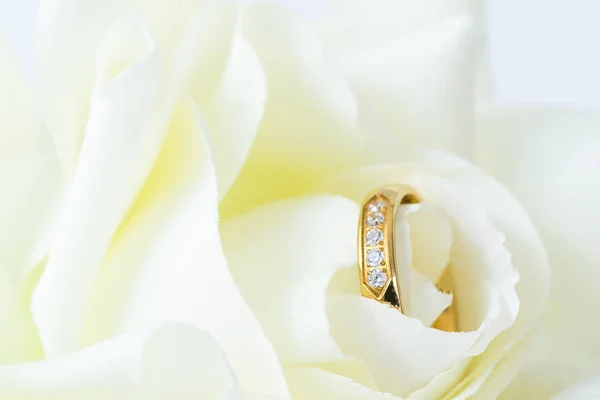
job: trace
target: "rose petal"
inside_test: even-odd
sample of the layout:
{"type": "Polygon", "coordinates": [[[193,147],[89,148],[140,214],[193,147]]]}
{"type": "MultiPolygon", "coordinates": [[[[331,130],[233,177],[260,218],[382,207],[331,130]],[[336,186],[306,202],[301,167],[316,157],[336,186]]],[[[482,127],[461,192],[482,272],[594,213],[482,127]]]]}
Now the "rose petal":
{"type": "Polygon", "coordinates": [[[0,40],[0,133],[0,184],[2,195],[0,201],[0,273],[0,342],[10,345],[0,346],[0,364],[22,362],[41,357],[42,353],[36,331],[28,311],[28,282],[35,278],[31,272],[41,263],[49,248],[53,220],[51,216],[55,212],[61,195],[62,184],[60,169],[51,139],[46,133],[39,115],[32,89],[2,40],[0,40]]]}
{"type": "Polygon", "coordinates": [[[447,369],[467,355],[481,335],[481,332],[457,333],[449,333],[425,327],[419,320],[402,315],[396,310],[378,302],[355,295],[332,293],[328,299],[328,313],[330,320],[332,333],[338,344],[347,354],[365,360],[380,390],[406,397],[410,392],[423,386],[439,373],[447,369]]]}
{"type": "Polygon", "coordinates": [[[252,212],[224,222],[221,230],[225,252],[235,279],[245,298],[271,339],[283,364],[327,362],[347,359],[329,333],[329,324],[325,310],[325,293],[332,277],[338,269],[356,264],[356,232],[358,209],[356,204],[340,197],[308,197],[266,205],[252,212]]]}
{"type": "MultiPolygon", "coordinates": [[[[596,210],[600,195],[598,155],[600,151],[600,118],[598,112],[535,108],[517,110],[483,108],[479,125],[479,159],[483,167],[511,189],[527,209],[540,232],[548,250],[552,272],[552,295],[549,299],[547,313],[539,330],[537,351],[529,359],[522,377],[517,379],[521,392],[537,392],[544,386],[558,390],[586,377],[597,370],[598,358],[590,349],[598,348],[600,343],[596,330],[600,323],[600,318],[597,309],[600,301],[596,284],[598,280],[597,267],[600,261],[597,239],[600,235],[600,219],[596,210]],[[550,367],[562,373],[548,373],[550,367]]],[[[531,298],[543,299],[539,293],[540,279],[531,274],[531,298]]],[[[550,392],[544,392],[539,397],[547,397],[550,392]]],[[[547,290],[546,276],[543,288],[547,290]]]]}
{"type": "Polygon", "coordinates": [[[431,326],[444,310],[452,304],[452,294],[446,294],[438,290],[434,284],[425,277],[416,271],[412,271],[411,306],[411,312],[410,316],[419,320],[426,326],[431,326]]]}
{"type": "Polygon", "coordinates": [[[462,379],[465,371],[472,359],[468,357],[455,364],[449,369],[439,374],[424,387],[411,393],[408,399],[412,400],[427,399],[436,399],[438,398],[446,400],[448,397],[448,388],[455,387],[462,379]]]}
{"type": "MultiPolygon", "coordinates": [[[[458,158],[438,152],[426,151],[401,153],[402,159],[412,162],[405,169],[405,173],[410,174],[411,172],[428,173],[442,177],[456,183],[465,195],[483,204],[493,225],[502,232],[506,238],[505,245],[511,254],[512,265],[518,270],[520,278],[516,288],[520,300],[519,313],[512,327],[494,342],[492,351],[487,351],[475,361],[479,365],[472,370],[481,372],[498,361],[497,357],[509,357],[513,362],[506,366],[503,374],[495,374],[490,377],[499,381],[492,383],[500,389],[507,384],[514,372],[521,367],[520,357],[512,357],[510,352],[505,355],[501,350],[511,343],[524,338],[538,322],[548,300],[549,282],[548,261],[544,247],[536,230],[528,216],[508,190],[470,164],[458,158]]],[[[514,347],[511,351],[520,352],[519,347],[514,347]]],[[[471,378],[465,377],[464,382],[470,382],[471,378]]]]}
{"type": "MultiPolygon", "coordinates": [[[[441,292],[426,278],[417,271],[412,269],[411,274],[412,279],[410,292],[411,296],[411,317],[418,319],[426,326],[430,326],[435,320],[452,302],[452,295],[448,295],[441,292]]],[[[355,266],[351,268],[344,268],[340,269],[336,272],[328,289],[328,293],[342,293],[355,295],[360,293],[359,282],[357,276],[357,270],[355,266]]]]}
{"type": "Polygon", "coordinates": [[[198,111],[192,100],[178,104],[162,150],[128,218],[114,239],[94,288],[87,312],[85,343],[91,343],[121,333],[152,327],[164,321],[183,321],[208,332],[215,338],[225,353],[240,385],[245,390],[284,399],[288,397],[285,381],[276,355],[260,326],[241,297],[228,270],[219,239],[218,224],[216,176],[198,111]]]}
{"type": "Polygon", "coordinates": [[[600,377],[596,376],[596,377],[591,378],[570,387],[552,398],[552,400],[585,400],[596,399],[600,397],[600,377]]]}
{"type": "MultiPolygon", "coordinates": [[[[496,231],[487,219],[486,211],[479,204],[471,202],[469,198],[450,182],[436,177],[437,172],[427,176],[427,165],[407,164],[392,165],[361,168],[345,172],[322,185],[323,190],[343,194],[354,199],[359,199],[374,188],[391,182],[406,183],[413,186],[422,194],[426,201],[435,205],[453,218],[454,240],[452,260],[457,266],[452,269],[456,293],[460,292],[463,299],[458,306],[458,311],[461,316],[461,330],[475,330],[483,320],[483,315],[494,307],[488,309],[482,300],[486,298],[490,305],[499,301],[490,294],[501,289],[510,301],[517,300],[510,288],[515,282],[517,277],[510,264],[510,256],[503,246],[504,237],[496,231]],[[483,283],[498,287],[490,292],[483,283]],[[477,287],[470,286],[470,281],[481,282],[477,287]],[[480,265],[495,267],[489,271],[480,265]]],[[[514,302],[507,310],[512,314],[517,314],[514,302]]]]}
{"type": "MultiPolygon", "coordinates": [[[[433,173],[455,182],[466,195],[484,204],[490,219],[494,224],[506,237],[505,246],[510,251],[512,263],[519,273],[520,279],[516,288],[520,300],[519,313],[512,327],[495,340],[481,357],[476,358],[471,372],[480,373],[498,362],[498,357],[507,357],[507,362],[503,366],[503,373],[490,375],[490,383],[499,391],[505,387],[522,364],[522,357],[515,354],[524,351],[518,346],[510,346],[517,341],[527,339],[526,335],[530,335],[545,308],[549,290],[549,269],[547,256],[540,238],[529,217],[508,190],[469,164],[457,158],[435,152],[423,152],[415,157],[433,173]]],[[[463,383],[468,384],[473,377],[465,377],[463,383]]]]}
{"type": "Polygon", "coordinates": [[[361,140],[357,127],[357,112],[354,96],[348,84],[332,66],[323,57],[318,39],[308,26],[284,8],[271,4],[258,4],[250,6],[243,16],[244,32],[256,51],[267,76],[268,98],[263,119],[257,136],[247,161],[234,185],[223,201],[222,210],[226,216],[248,210],[257,205],[279,198],[305,193],[307,187],[325,174],[331,173],[360,162],[361,140]]]}
{"type": "Polygon", "coordinates": [[[473,99],[475,68],[477,59],[476,44],[477,38],[473,30],[473,20],[467,15],[459,15],[425,30],[417,32],[412,35],[389,39],[363,50],[345,54],[336,60],[356,95],[359,106],[361,127],[373,144],[367,148],[370,156],[381,161],[394,160],[399,149],[408,145],[427,146],[448,150],[471,158],[473,154],[473,99]]]}
{"type": "Polygon", "coordinates": [[[594,377],[580,382],[566,389],[553,397],[552,396],[552,400],[590,400],[600,398],[600,377],[596,376],[594,377]]]}
{"type": "Polygon", "coordinates": [[[224,196],[235,179],[246,159],[252,145],[262,117],[266,100],[266,78],[259,60],[252,46],[243,35],[241,22],[238,26],[230,54],[220,83],[216,93],[209,101],[208,105],[204,108],[209,128],[211,148],[213,152],[217,171],[220,197],[224,196]]]}
{"type": "MultiPolygon", "coordinates": [[[[211,132],[211,144],[214,150],[221,194],[225,193],[245,160],[262,115],[266,91],[263,71],[252,48],[244,38],[240,17],[236,27],[237,8],[231,1],[194,1],[173,5],[169,1],[132,2],[133,14],[148,24],[148,28],[160,49],[169,94],[176,95],[182,91],[193,96],[205,113],[211,132]]],[[[54,112],[48,116],[51,124],[65,128],[55,135],[66,169],[71,170],[75,162],[82,134],[78,133],[77,120],[87,118],[85,108],[71,102],[75,99],[85,103],[91,89],[85,89],[87,76],[93,68],[93,54],[88,54],[87,47],[96,47],[105,29],[113,20],[131,14],[130,10],[109,1],[100,13],[90,1],[75,6],[64,0],[51,2],[42,9],[42,29],[46,34],[41,39],[43,53],[41,57],[43,70],[49,80],[60,79],[67,70],[82,80],[75,89],[70,86],[72,79],[61,87],[61,93],[69,93],[73,98],[52,102],[52,111],[69,111],[68,118],[57,119],[54,112]],[[59,60],[45,47],[58,46],[71,46],[59,60]],[[46,7],[64,7],[69,9],[58,19],[46,7]],[[63,37],[63,31],[76,31],[76,38],[63,37]],[[65,58],[73,57],[75,62],[64,66],[65,58]],[[84,27],[79,25],[82,20],[87,22],[84,27]],[[62,25],[58,31],[54,23],[62,25]]],[[[127,41],[119,34],[121,46],[118,50],[120,58],[126,65],[129,59],[135,59],[135,50],[126,46],[127,41]]],[[[50,83],[46,94],[55,96],[54,87],[50,83]]]]}
{"type": "Polygon", "coordinates": [[[450,222],[440,209],[431,205],[425,203],[420,205],[414,212],[409,213],[407,217],[410,228],[410,238],[413,260],[411,264],[419,268],[418,272],[424,275],[430,282],[437,283],[440,279],[444,270],[448,265],[452,243],[452,227],[450,222]]]}
{"type": "Polygon", "coordinates": [[[315,22],[328,53],[338,56],[375,48],[386,42],[397,40],[410,35],[416,32],[441,23],[457,15],[476,12],[473,2],[462,0],[426,0],[417,2],[408,0],[328,0],[327,7],[323,7],[315,22]]]}
{"type": "MultiPolygon", "coordinates": [[[[550,399],[554,395],[565,389],[578,382],[579,377],[584,376],[589,377],[590,372],[597,368],[597,364],[591,365],[587,364],[581,365],[568,364],[571,360],[567,359],[556,364],[545,364],[541,371],[539,363],[526,362],[524,366],[515,378],[503,386],[508,385],[504,391],[497,397],[502,400],[508,400],[516,398],[525,398],[535,400],[539,400],[550,399]]],[[[535,346],[544,351],[544,346],[535,346]]]]}
{"type": "Polygon", "coordinates": [[[32,87],[2,40],[0,40],[0,113],[0,183],[3,193],[0,199],[0,242],[6,244],[0,247],[0,255],[1,275],[16,284],[21,284],[31,269],[45,257],[49,246],[52,217],[62,194],[62,181],[58,162],[51,139],[44,129],[32,87]]]}
{"type": "Polygon", "coordinates": [[[239,391],[229,371],[227,362],[210,336],[192,327],[178,324],[168,324],[148,333],[120,336],[69,355],[45,361],[5,366],[0,366],[0,394],[3,398],[37,400],[103,399],[107,400],[185,398],[201,398],[205,399],[239,398],[235,393],[239,391]]]}
{"type": "Polygon", "coordinates": [[[44,0],[40,4],[36,41],[38,49],[38,62],[45,108],[45,119],[56,144],[59,155],[67,176],[71,176],[77,164],[78,155],[89,113],[89,97],[94,88],[94,70],[96,51],[110,25],[121,17],[135,16],[147,23],[152,36],[161,52],[165,65],[165,71],[169,71],[170,61],[174,59],[173,53],[177,51],[179,42],[206,2],[198,1],[173,2],[168,0],[134,1],[109,0],[105,1],[85,0],[44,0]]]}
{"type": "Polygon", "coordinates": [[[399,398],[390,394],[382,393],[367,387],[360,385],[345,377],[325,371],[321,369],[308,367],[288,367],[286,370],[286,376],[288,380],[292,394],[295,398],[310,399],[330,399],[365,400],[399,400],[399,398]]]}
{"type": "Polygon", "coordinates": [[[405,314],[418,319],[426,326],[430,326],[452,302],[452,295],[447,295],[439,291],[435,285],[439,280],[448,263],[452,232],[447,219],[444,226],[439,223],[428,224],[434,219],[446,219],[438,212],[433,214],[435,207],[428,204],[416,204],[402,207],[397,214],[396,221],[396,234],[395,243],[397,278],[400,286],[401,294],[410,293],[410,303],[403,297],[403,305],[405,314]],[[420,271],[424,271],[431,276],[423,275],[420,271]],[[444,261],[437,261],[436,257],[442,258],[444,261]],[[429,253],[432,257],[422,256],[429,253]],[[442,228],[438,233],[437,228],[442,228]]]}
{"type": "Polygon", "coordinates": [[[227,360],[220,350],[215,340],[209,335],[191,327],[175,325],[160,329],[149,338],[144,345],[139,375],[141,398],[151,400],[161,400],[169,398],[178,399],[237,399],[241,398],[235,379],[231,374],[227,360]]]}
{"type": "MultiPolygon", "coordinates": [[[[434,360],[425,360],[418,352],[391,357],[392,351],[377,355],[371,354],[371,366],[381,365],[382,357],[395,366],[387,366],[387,371],[394,371],[404,379],[390,376],[386,378],[385,371],[373,375],[381,378],[380,386],[394,393],[408,394],[460,360],[480,353],[485,350],[489,342],[514,322],[519,303],[514,292],[515,276],[507,253],[503,246],[503,236],[498,233],[489,222],[483,209],[473,203],[449,183],[422,175],[415,174],[415,170],[423,173],[427,172],[427,165],[407,164],[394,166],[360,169],[347,172],[323,186],[336,193],[342,193],[356,199],[379,185],[395,182],[412,184],[430,202],[439,206],[452,216],[455,242],[453,246],[453,274],[460,328],[466,330],[477,329],[481,337],[471,342],[472,347],[463,353],[452,353],[445,358],[445,350],[440,351],[442,355],[434,360]],[[414,368],[415,358],[424,363],[422,368],[414,368]],[[473,281],[479,282],[478,286],[469,285],[473,281]],[[432,375],[419,377],[420,373],[432,375]],[[404,367],[397,364],[401,359],[404,367]],[[425,365],[430,361],[438,364],[425,365]],[[480,267],[488,264],[488,268],[480,267]]],[[[351,355],[364,354],[368,345],[362,342],[360,346],[356,345],[352,351],[343,346],[351,355]]],[[[436,338],[428,347],[443,343],[443,338],[436,338]]],[[[461,347],[449,345],[453,352],[461,347]]],[[[329,315],[342,315],[341,311],[329,315]]],[[[336,336],[339,342],[342,337],[336,336]]]]}
{"type": "MultiPolygon", "coordinates": [[[[87,295],[107,249],[114,234],[144,181],[160,148],[164,133],[157,124],[160,106],[161,73],[157,54],[154,48],[147,48],[148,42],[143,27],[134,22],[123,22],[135,25],[126,30],[118,23],[112,28],[141,40],[131,40],[140,46],[145,47],[144,56],[126,70],[113,78],[99,82],[92,95],[90,116],[76,171],[65,207],[65,212],[44,272],[33,295],[32,312],[46,353],[52,356],[75,350],[80,336],[87,295]]],[[[104,68],[113,64],[110,58],[115,53],[115,62],[121,62],[118,47],[113,54],[103,49],[104,59],[98,62],[104,68]]],[[[116,37],[109,32],[105,45],[118,44],[116,37]]]]}

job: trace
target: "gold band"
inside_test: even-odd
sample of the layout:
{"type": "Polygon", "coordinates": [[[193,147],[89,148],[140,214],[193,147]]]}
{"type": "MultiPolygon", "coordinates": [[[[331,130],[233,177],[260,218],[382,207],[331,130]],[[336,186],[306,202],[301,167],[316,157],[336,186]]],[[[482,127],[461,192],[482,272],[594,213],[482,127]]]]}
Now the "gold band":
{"type": "Polygon", "coordinates": [[[359,221],[358,237],[359,259],[359,273],[362,295],[387,304],[398,309],[405,314],[408,314],[409,300],[402,292],[396,268],[396,262],[394,250],[394,241],[396,214],[400,205],[417,203],[421,201],[419,196],[411,187],[403,185],[383,186],[366,198],[363,204],[359,221]]]}
{"type": "MultiPolygon", "coordinates": [[[[404,315],[410,315],[410,287],[408,287],[410,270],[398,271],[396,263],[395,242],[395,234],[397,215],[401,205],[421,203],[421,197],[413,188],[407,185],[390,185],[381,187],[365,198],[360,215],[358,231],[358,262],[361,293],[364,297],[370,298],[400,310],[404,315]]],[[[455,330],[453,306],[444,311],[433,327],[445,330],[455,330]]],[[[446,275],[447,269],[442,275],[446,275]]]]}

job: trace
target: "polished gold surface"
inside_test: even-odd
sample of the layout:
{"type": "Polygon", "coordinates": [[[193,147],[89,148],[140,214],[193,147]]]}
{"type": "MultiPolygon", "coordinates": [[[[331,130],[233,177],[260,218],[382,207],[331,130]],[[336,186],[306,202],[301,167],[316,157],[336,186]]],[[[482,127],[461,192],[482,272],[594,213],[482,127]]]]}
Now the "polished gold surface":
{"type": "MultiPolygon", "coordinates": [[[[360,286],[362,295],[395,308],[404,314],[410,316],[410,286],[408,286],[410,270],[397,271],[395,247],[396,222],[401,205],[421,203],[421,196],[411,187],[407,185],[390,185],[381,187],[366,197],[361,208],[358,230],[358,261],[360,286]]],[[[454,314],[454,306],[449,306],[432,326],[435,328],[448,331],[456,331],[456,320],[454,314]]],[[[437,286],[446,285],[440,289],[444,291],[451,280],[448,273],[450,268],[446,268],[437,286]]]]}

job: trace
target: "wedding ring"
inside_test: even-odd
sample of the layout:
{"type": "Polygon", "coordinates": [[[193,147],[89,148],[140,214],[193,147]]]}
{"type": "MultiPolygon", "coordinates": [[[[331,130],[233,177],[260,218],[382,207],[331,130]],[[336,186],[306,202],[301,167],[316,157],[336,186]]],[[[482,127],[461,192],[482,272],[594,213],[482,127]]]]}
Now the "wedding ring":
{"type": "MultiPolygon", "coordinates": [[[[422,202],[421,197],[413,188],[407,185],[388,185],[379,188],[364,199],[360,214],[358,232],[358,264],[361,295],[397,309],[405,315],[410,316],[410,265],[404,265],[398,270],[396,255],[395,231],[398,214],[401,206],[422,202]]],[[[436,329],[449,330],[455,330],[455,320],[452,305],[444,311],[433,325],[436,329]]],[[[437,284],[448,277],[446,268],[437,284]]]]}

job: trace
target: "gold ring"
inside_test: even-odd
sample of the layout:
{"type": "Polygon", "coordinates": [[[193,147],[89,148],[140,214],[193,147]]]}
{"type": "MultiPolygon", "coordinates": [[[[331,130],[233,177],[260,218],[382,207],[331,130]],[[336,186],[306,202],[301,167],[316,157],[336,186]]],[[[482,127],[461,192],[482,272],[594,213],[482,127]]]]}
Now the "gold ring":
{"type": "MultiPolygon", "coordinates": [[[[358,261],[360,286],[362,296],[369,298],[388,305],[397,309],[405,315],[410,316],[410,266],[402,266],[402,270],[398,270],[395,249],[397,215],[401,205],[414,204],[422,202],[421,196],[411,187],[407,185],[388,185],[379,188],[364,199],[360,214],[358,232],[358,261]]],[[[443,312],[438,321],[433,324],[435,328],[446,330],[456,330],[452,305],[443,312]]],[[[447,275],[447,267],[441,277],[447,275]]]]}

